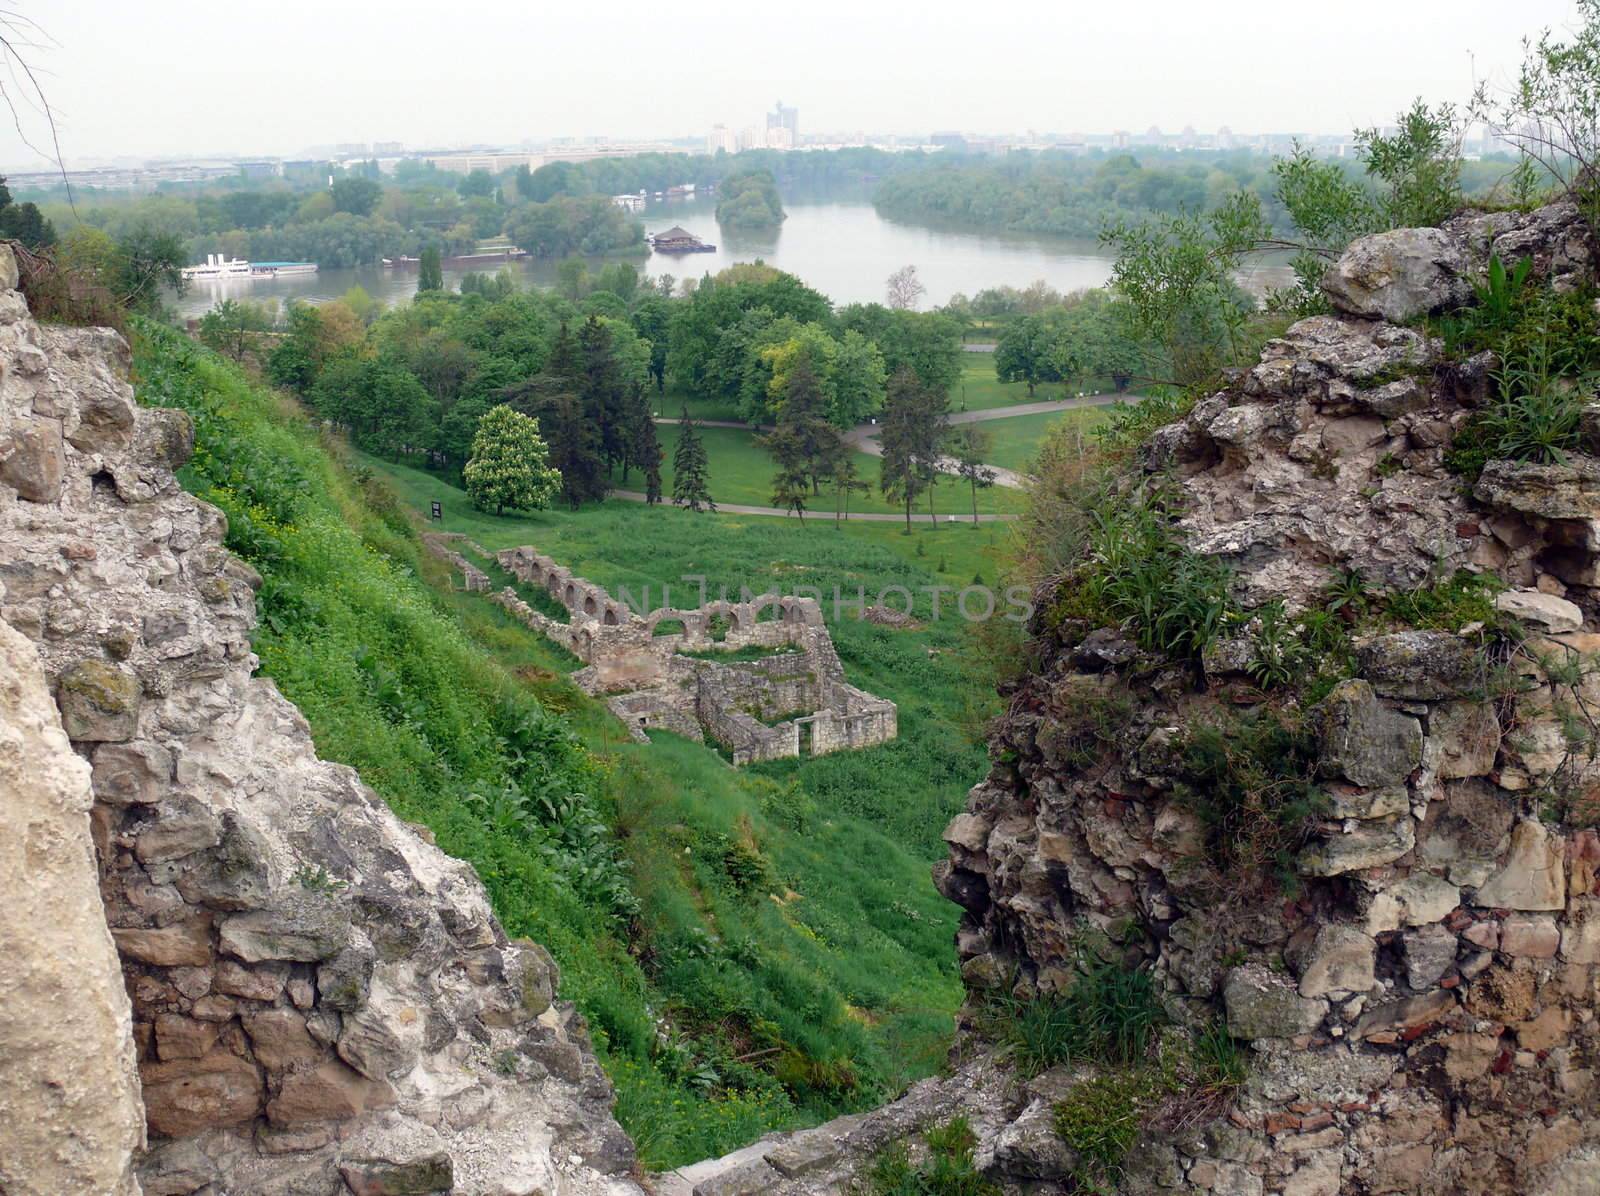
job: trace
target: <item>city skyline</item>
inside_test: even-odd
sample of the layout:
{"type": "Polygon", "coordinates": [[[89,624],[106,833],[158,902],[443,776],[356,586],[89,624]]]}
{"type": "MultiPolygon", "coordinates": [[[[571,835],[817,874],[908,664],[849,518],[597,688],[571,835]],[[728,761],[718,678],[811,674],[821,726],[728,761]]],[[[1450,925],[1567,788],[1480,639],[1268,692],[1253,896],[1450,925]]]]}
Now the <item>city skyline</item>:
{"type": "MultiPolygon", "coordinates": [[[[63,157],[71,161],[229,154],[292,157],[319,143],[393,141],[420,148],[518,144],[529,139],[701,140],[720,122],[737,134],[781,97],[805,113],[803,135],[826,131],[908,137],[944,130],[1015,135],[1030,129],[1063,133],[1193,127],[1332,134],[1386,121],[1419,94],[1434,102],[1466,100],[1474,78],[1507,79],[1525,35],[1569,21],[1568,0],[1536,0],[1513,11],[1486,2],[1455,5],[1445,23],[1434,8],[1358,0],[1332,13],[1286,10],[1262,0],[1236,0],[1223,14],[1160,1],[1117,12],[1056,12],[1001,0],[974,23],[967,7],[933,3],[910,28],[895,14],[825,0],[774,44],[764,18],[713,4],[690,6],[683,18],[698,40],[693,66],[652,35],[658,24],[642,5],[625,3],[614,12],[527,12],[490,0],[468,0],[456,15],[463,28],[500,28],[529,48],[499,56],[415,47],[438,44],[438,33],[407,12],[379,25],[365,12],[289,0],[267,12],[228,14],[191,0],[137,9],[103,0],[83,0],[68,11],[40,13],[45,35],[28,53],[58,119],[63,157]],[[193,100],[174,118],[171,93],[151,79],[175,81],[193,100]],[[589,53],[541,53],[565,46],[594,47],[589,53]]],[[[50,139],[36,112],[21,112],[30,150],[9,126],[0,136],[0,160],[13,168],[46,166],[50,139]]]]}

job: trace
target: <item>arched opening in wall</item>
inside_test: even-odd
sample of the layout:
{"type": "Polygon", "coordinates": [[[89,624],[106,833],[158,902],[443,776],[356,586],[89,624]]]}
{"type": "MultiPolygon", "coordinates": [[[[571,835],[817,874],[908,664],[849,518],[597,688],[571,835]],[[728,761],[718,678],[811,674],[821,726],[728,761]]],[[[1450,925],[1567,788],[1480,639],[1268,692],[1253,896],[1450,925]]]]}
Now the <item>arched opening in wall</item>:
{"type": "Polygon", "coordinates": [[[798,602],[786,602],[782,608],[783,621],[787,623],[803,623],[803,612],[798,602]]]}
{"type": "Polygon", "coordinates": [[[571,609],[576,609],[579,601],[579,593],[575,585],[569,583],[566,588],[562,598],[563,603],[571,609]]]}
{"type": "Polygon", "coordinates": [[[657,621],[652,628],[652,636],[687,635],[687,629],[683,620],[678,618],[665,618],[657,621]]]}
{"type": "Polygon", "coordinates": [[[778,599],[769,599],[757,606],[754,621],[758,623],[777,621],[781,618],[781,607],[778,599]]]}
{"type": "Polygon", "coordinates": [[[725,642],[730,634],[738,628],[737,615],[731,612],[718,611],[712,614],[707,621],[706,628],[708,638],[714,642],[725,642]]]}
{"type": "Polygon", "coordinates": [[[586,615],[595,616],[599,614],[599,606],[594,596],[591,594],[584,596],[583,607],[583,611],[586,615]]]}
{"type": "Polygon", "coordinates": [[[602,623],[609,626],[615,626],[620,624],[620,620],[614,607],[607,607],[603,614],[602,623]]]}

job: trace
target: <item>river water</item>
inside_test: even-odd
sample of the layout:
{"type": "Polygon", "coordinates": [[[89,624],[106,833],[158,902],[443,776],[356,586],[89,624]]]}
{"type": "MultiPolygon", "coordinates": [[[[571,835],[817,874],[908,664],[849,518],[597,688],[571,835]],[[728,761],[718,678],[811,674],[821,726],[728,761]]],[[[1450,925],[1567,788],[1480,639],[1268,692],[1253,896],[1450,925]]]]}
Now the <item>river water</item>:
{"type": "MultiPolygon", "coordinates": [[[[678,225],[718,248],[715,252],[630,258],[647,275],[697,276],[758,258],[796,275],[838,303],[884,301],[887,276],[904,265],[914,265],[927,290],[923,307],[940,306],[956,293],[971,295],[983,288],[1005,284],[1020,287],[1040,279],[1062,293],[1106,283],[1113,259],[1095,241],[1037,235],[978,233],[904,224],[884,219],[868,201],[786,201],[788,219],[773,232],[721,231],[713,216],[714,201],[708,198],[652,203],[643,215],[649,234],[678,225]]],[[[270,279],[209,280],[193,283],[175,305],[183,316],[199,316],[223,299],[326,301],[358,285],[385,305],[406,301],[415,292],[416,271],[366,266],[270,279]]],[[[509,266],[521,285],[555,285],[556,261],[524,259],[509,266]]],[[[1242,281],[1253,290],[1284,283],[1289,273],[1280,262],[1258,267],[1242,281]]],[[[466,271],[444,269],[446,286],[454,287],[466,271]]],[[[603,268],[606,258],[590,261],[591,271],[603,268]]]]}

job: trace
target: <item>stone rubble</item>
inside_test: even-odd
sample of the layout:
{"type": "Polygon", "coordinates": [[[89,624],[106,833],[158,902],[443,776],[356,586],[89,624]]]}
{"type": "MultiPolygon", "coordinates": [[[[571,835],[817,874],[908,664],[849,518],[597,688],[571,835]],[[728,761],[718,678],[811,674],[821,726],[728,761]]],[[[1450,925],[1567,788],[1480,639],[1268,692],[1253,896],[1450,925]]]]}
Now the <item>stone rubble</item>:
{"type": "MultiPolygon", "coordinates": [[[[305,720],[256,669],[250,642],[259,576],[223,548],[224,516],[182,491],[173,475],[194,444],[187,415],[135,406],[126,343],[109,331],[37,325],[15,289],[0,294],[0,617],[30,642],[56,702],[29,693],[26,717],[42,725],[59,718],[94,792],[87,823],[99,864],[100,936],[108,923],[132,1010],[131,1041],[107,1040],[116,1009],[95,986],[94,932],[84,929],[74,989],[59,994],[61,1027],[79,1026],[101,1064],[136,1053],[149,1146],[137,1162],[145,1196],[459,1192],[496,1196],[635,1194],[633,1147],[611,1116],[612,1093],[574,1009],[554,999],[560,975],[541,946],[506,938],[472,869],[431,846],[431,835],[402,823],[350,768],[318,760],[305,720]]],[[[72,1107],[41,1111],[38,1129],[63,1144],[135,1146],[134,1134],[115,1117],[118,1077],[102,1075],[103,1127],[74,1127],[72,1107]]],[[[20,1194],[5,1168],[31,1141],[8,1118],[23,1107],[0,1101],[0,1185],[20,1194]]],[[[41,931],[8,953],[7,969],[36,977],[56,947],[41,931]]],[[[73,1102],[86,1099],[79,1078],[62,1072],[73,1102]]],[[[97,1190],[63,1181],[54,1192],[97,1190]]]]}

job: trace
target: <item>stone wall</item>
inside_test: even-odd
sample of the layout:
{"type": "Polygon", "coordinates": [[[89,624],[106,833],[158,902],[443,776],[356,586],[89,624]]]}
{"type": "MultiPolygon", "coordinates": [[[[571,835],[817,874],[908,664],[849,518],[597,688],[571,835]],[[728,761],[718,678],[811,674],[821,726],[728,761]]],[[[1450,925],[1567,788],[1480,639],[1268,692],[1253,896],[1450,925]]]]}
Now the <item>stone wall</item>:
{"type": "MultiPolygon", "coordinates": [[[[1548,281],[1569,286],[1593,261],[1572,209],[1561,205],[1529,215],[1464,216],[1444,230],[1403,230],[1355,244],[1329,277],[1336,314],[1301,321],[1266,349],[1259,364],[1151,440],[1143,466],[1175,476],[1184,500],[1183,534],[1191,550],[1227,561],[1245,608],[1281,599],[1291,611],[1314,604],[1336,570],[1359,570],[1370,586],[1402,590],[1459,569],[1492,571],[1511,587],[1497,602],[1527,633],[1515,648],[1479,628],[1382,631],[1355,642],[1356,672],[1304,716],[1327,804],[1309,839],[1284,861],[1295,882],[1279,886],[1266,859],[1252,876],[1225,872],[1193,795],[1183,753],[1195,728],[1275,706],[1250,678],[1260,624],[1211,645],[1200,680],[1108,629],[1060,619],[1035,624],[1039,669],[1015,688],[991,749],[996,764],[945,832],[950,858],[936,869],[936,884],[964,910],[957,944],[970,993],[1059,991],[1075,983],[1086,933],[1117,943],[1124,963],[1150,966],[1175,1021],[1198,1026],[1215,1017],[1252,1046],[1250,1075],[1228,1117],[1185,1133],[1151,1132],[1134,1148],[1120,1191],[1257,1195],[1575,1193],[1600,1184],[1600,1022],[1600,839],[1594,826],[1600,767],[1577,728],[1600,710],[1600,458],[1575,452],[1563,466],[1492,462],[1470,494],[1443,467],[1444,452],[1482,398],[1488,362],[1443,363],[1440,344],[1392,322],[1461,303],[1491,246],[1511,261],[1529,252],[1548,281]]],[[[1048,1131],[998,1171],[1065,1186],[1072,1160],[1048,1131]]],[[[1049,1129],[1048,1100],[1016,1114],[1049,1129]]]]}
{"type": "Polygon", "coordinates": [[[138,1196],[131,1162],[146,1141],[129,1001],[101,902],[89,814],[93,803],[89,765],[71,749],[34,646],[0,620],[0,792],[5,795],[6,832],[0,842],[0,958],[0,1190],[13,1196],[55,1196],[69,1192],[138,1196]]]}
{"type": "MultiPolygon", "coordinates": [[[[694,609],[664,607],[639,615],[597,586],[526,545],[497,553],[498,563],[525,584],[540,586],[568,610],[572,622],[564,625],[533,609],[508,587],[492,599],[586,663],[572,678],[589,693],[608,695],[609,706],[640,741],[648,728],[663,728],[700,740],[709,736],[729,752],[735,764],[796,757],[807,744],[812,755],[863,748],[896,738],[896,705],[849,685],[815,599],[765,595],[746,602],[714,601],[694,609]],[[681,655],[746,649],[771,648],[777,655],[749,662],[722,662],[681,655]]],[[[435,549],[450,560],[448,548],[435,549]]]]}
{"type": "MultiPolygon", "coordinates": [[[[512,1193],[631,1193],[632,1147],[609,1114],[611,1092],[573,1009],[555,1001],[557,967],[536,943],[507,941],[471,868],[438,852],[425,832],[402,824],[351,769],[317,759],[305,720],[256,669],[250,644],[259,576],[223,549],[223,515],[180,489],[173,474],[192,449],[192,428],[183,412],[137,409],[127,379],[128,347],[111,331],[37,326],[16,290],[0,292],[0,617],[34,643],[72,746],[90,769],[101,896],[129,996],[150,1146],[138,1165],[146,1194],[406,1192],[512,1193]]],[[[92,964],[96,936],[85,931],[77,985],[63,995],[63,1026],[115,1020],[81,976],[92,964]]],[[[0,1159],[21,1158],[27,1137],[5,1128],[0,1159]]],[[[110,1110],[100,1132],[110,1144],[128,1137],[110,1110]]]]}

